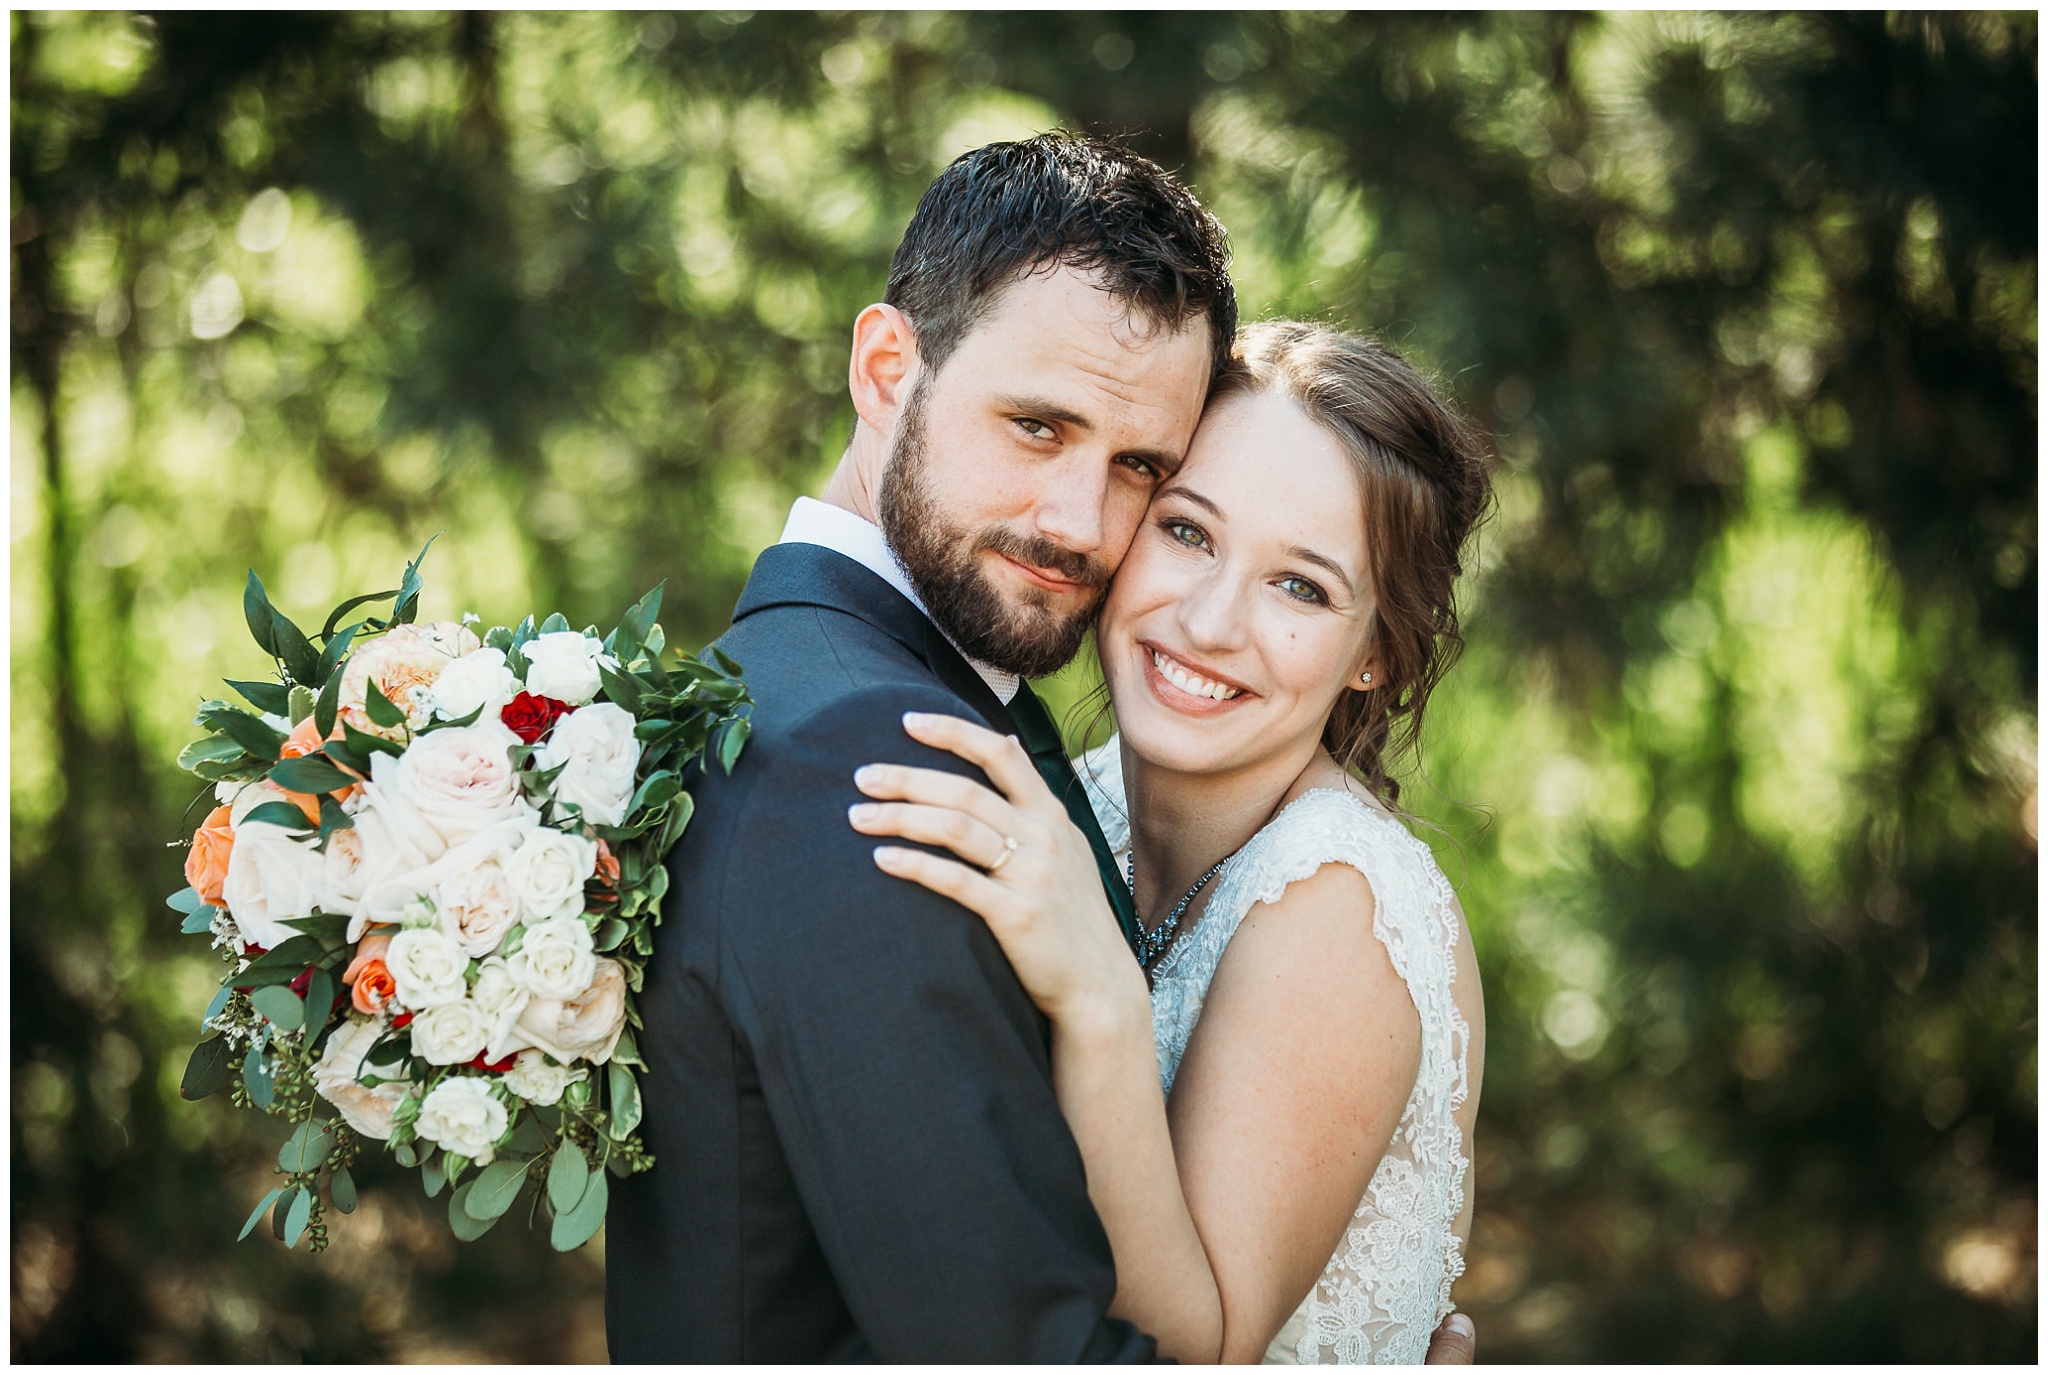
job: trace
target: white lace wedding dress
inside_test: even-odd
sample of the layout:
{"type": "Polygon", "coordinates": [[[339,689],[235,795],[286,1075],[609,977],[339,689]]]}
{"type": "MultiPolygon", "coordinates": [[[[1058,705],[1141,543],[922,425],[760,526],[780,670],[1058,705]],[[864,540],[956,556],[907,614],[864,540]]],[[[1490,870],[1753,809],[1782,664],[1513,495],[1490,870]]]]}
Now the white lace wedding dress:
{"type": "MultiPolygon", "coordinates": [[[[1153,1018],[1162,1082],[1168,1093],[1224,949],[1251,906],[1278,899],[1286,887],[1332,861],[1350,864],[1369,879],[1375,896],[1374,930],[1410,991],[1422,1023],[1420,1069],[1397,1130],[1328,1266],[1264,1353],[1266,1363],[1421,1363],[1435,1326],[1452,1310],[1449,1291],[1464,1267],[1456,1224],[1463,1210],[1468,1157],[1454,1111],[1466,1100],[1468,1027],[1451,996],[1459,931],[1450,888],[1428,848],[1398,822],[1345,791],[1319,788],[1298,798],[1255,835],[1217,878],[1206,907],[1154,969],[1153,1018]]],[[[1129,847],[1129,829],[1118,742],[1115,738],[1079,762],[1098,820],[1113,851],[1129,847]]]]}

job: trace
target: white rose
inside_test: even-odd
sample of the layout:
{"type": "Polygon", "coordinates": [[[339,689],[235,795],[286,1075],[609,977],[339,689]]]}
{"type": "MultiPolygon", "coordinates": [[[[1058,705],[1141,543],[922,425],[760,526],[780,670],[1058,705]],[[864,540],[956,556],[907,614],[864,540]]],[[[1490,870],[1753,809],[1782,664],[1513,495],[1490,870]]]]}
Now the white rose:
{"type": "MultiPolygon", "coordinates": [[[[392,813],[397,804],[381,799],[373,785],[367,785],[346,807],[354,807],[354,849],[360,852],[352,870],[337,876],[337,868],[347,863],[345,857],[329,859],[327,870],[330,892],[345,896],[351,886],[355,894],[348,940],[357,942],[371,924],[399,924],[405,906],[426,889],[422,873],[431,861],[418,842],[423,835],[441,852],[440,841],[417,824],[393,824],[392,813]]],[[[339,837],[339,833],[330,839],[330,851],[339,837]]]]}
{"type": "Polygon", "coordinates": [[[224,781],[216,785],[215,793],[218,804],[230,806],[230,825],[238,828],[246,816],[256,807],[270,801],[288,801],[286,791],[265,779],[248,782],[224,781]]]}
{"type": "Polygon", "coordinates": [[[570,1069],[554,1063],[539,1049],[527,1049],[519,1052],[515,1065],[499,1079],[504,1087],[521,1099],[537,1106],[551,1106],[558,1102],[567,1086],[586,1077],[587,1071],[583,1069],[570,1069]]]}
{"type": "Polygon", "coordinates": [[[437,929],[429,927],[399,931],[385,955],[385,963],[394,980],[398,1001],[405,1007],[418,1011],[460,1001],[465,997],[469,958],[454,940],[437,929]]]}
{"type": "Polygon", "coordinates": [[[520,648],[528,666],[524,683],[528,692],[576,706],[591,702],[602,686],[599,665],[602,654],[602,642],[576,631],[541,633],[520,648]]]}
{"type": "Polygon", "coordinates": [[[481,961],[477,978],[470,991],[470,1001],[489,1024],[490,1034],[485,1049],[490,1060],[498,1061],[524,1043],[515,1040],[514,1025],[532,996],[512,974],[504,957],[492,956],[481,961]]]}
{"type": "Polygon", "coordinates": [[[589,985],[572,999],[535,998],[525,1006],[514,1034],[563,1063],[582,1061],[601,1065],[610,1059],[625,1024],[626,971],[616,960],[598,958],[589,985]]]}
{"type": "Polygon", "coordinates": [[[426,1095],[415,1123],[416,1134],[450,1152],[467,1157],[479,1165],[489,1164],[494,1156],[496,1142],[504,1135],[510,1121],[506,1106],[483,1078],[457,1075],[443,1080],[426,1095]]]}
{"type": "Polygon", "coordinates": [[[644,747],[633,735],[636,723],[632,714],[613,704],[601,703],[581,708],[558,721],[548,739],[537,748],[534,762],[544,770],[565,765],[552,786],[556,801],[578,806],[586,823],[614,826],[623,824],[635,787],[635,773],[644,747]]]}
{"type": "Polygon", "coordinates": [[[470,652],[448,666],[434,681],[429,691],[433,711],[447,719],[459,719],[481,710],[480,720],[496,720],[501,709],[518,691],[518,680],[506,664],[506,655],[500,649],[485,647],[470,652]]]}
{"type": "Polygon", "coordinates": [[[491,1029],[490,1022],[476,1004],[465,999],[427,1008],[418,1013],[409,1027],[413,1052],[431,1064],[444,1066],[462,1064],[473,1059],[486,1048],[491,1029]]]}
{"type": "Polygon", "coordinates": [[[406,1093],[407,1085],[402,1078],[366,1086],[358,1081],[365,1073],[376,1079],[378,1070],[366,1062],[368,1053],[383,1034],[382,1022],[349,1017],[333,1031],[313,1072],[316,1091],[336,1107],[350,1127],[370,1139],[388,1140],[393,1112],[406,1093]]]}
{"type": "Polygon", "coordinates": [[[558,999],[574,998],[589,987],[597,966],[592,933],[576,918],[555,918],[526,928],[521,947],[508,958],[508,966],[520,985],[539,998],[558,999]]]}
{"type": "Polygon", "coordinates": [[[512,883],[519,895],[525,921],[531,925],[556,917],[576,917],[584,911],[583,886],[595,871],[598,851],[594,840],[546,827],[538,827],[529,832],[507,867],[512,883]]]}
{"type": "Polygon", "coordinates": [[[299,933],[279,923],[309,915],[317,899],[317,877],[324,863],[308,842],[293,841],[289,829],[261,822],[248,822],[237,827],[223,883],[223,899],[244,941],[272,950],[299,933]]]}
{"type": "Polygon", "coordinates": [[[468,727],[449,727],[419,736],[398,757],[377,752],[371,760],[370,805],[382,812],[386,823],[408,837],[431,859],[438,859],[445,850],[500,822],[534,818],[534,808],[522,797],[508,751],[522,742],[499,722],[487,721],[468,727]]]}
{"type": "Polygon", "coordinates": [[[416,730],[427,723],[431,712],[430,690],[437,679],[454,661],[478,649],[481,643],[474,633],[456,622],[400,625],[355,649],[343,670],[339,704],[343,718],[360,730],[391,736],[393,730],[373,725],[366,712],[367,685],[374,680],[382,694],[407,714],[409,727],[416,730]]]}
{"type": "Polygon", "coordinates": [[[522,893],[512,870],[521,839],[539,828],[517,821],[498,825],[451,849],[418,877],[426,883],[425,894],[434,906],[438,928],[456,941],[471,958],[479,958],[496,950],[508,932],[521,921],[522,893]]]}

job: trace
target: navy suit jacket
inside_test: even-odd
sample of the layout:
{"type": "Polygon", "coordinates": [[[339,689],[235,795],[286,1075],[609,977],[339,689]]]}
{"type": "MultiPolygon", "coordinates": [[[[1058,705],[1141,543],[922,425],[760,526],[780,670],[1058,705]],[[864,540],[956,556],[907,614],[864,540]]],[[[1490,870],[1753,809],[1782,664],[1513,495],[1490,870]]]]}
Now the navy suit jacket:
{"type": "Polygon", "coordinates": [[[979,917],[872,864],[873,842],[847,825],[855,768],[873,761],[907,762],[978,776],[964,761],[913,742],[900,726],[905,710],[952,713],[1012,732],[1004,706],[916,606],[857,562],[821,547],[786,544],[762,554],[719,647],[740,663],[754,704],[752,737],[733,775],[714,769],[693,779],[695,818],[668,861],[670,884],[642,998],[646,1144],[657,1164],[613,1188],[606,1243],[608,1341],[614,1361],[1110,1361],[1154,1359],[1153,1341],[1105,1313],[1116,1286],[1109,1245],[1087,1196],[1082,1161],[1051,1088],[1048,1027],[979,917]]]}

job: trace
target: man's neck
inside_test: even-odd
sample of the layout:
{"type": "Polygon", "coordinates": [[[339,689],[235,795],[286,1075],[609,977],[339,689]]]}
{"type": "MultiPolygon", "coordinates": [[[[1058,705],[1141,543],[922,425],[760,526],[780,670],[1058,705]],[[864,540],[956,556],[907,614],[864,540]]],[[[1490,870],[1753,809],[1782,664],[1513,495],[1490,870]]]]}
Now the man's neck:
{"type": "Polygon", "coordinates": [[[877,496],[879,485],[880,464],[866,450],[869,446],[863,444],[857,434],[834,469],[820,498],[825,503],[842,508],[876,525],[881,526],[877,496]]]}

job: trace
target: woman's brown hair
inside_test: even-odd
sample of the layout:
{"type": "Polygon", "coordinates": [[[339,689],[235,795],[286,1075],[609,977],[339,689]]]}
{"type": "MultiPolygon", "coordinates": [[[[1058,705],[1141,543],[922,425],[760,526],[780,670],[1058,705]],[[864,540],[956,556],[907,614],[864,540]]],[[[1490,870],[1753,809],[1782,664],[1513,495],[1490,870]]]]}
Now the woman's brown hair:
{"type": "Polygon", "coordinates": [[[1279,321],[1249,325],[1237,336],[1232,367],[1216,382],[1211,402],[1234,395],[1273,393],[1287,396],[1337,440],[1353,464],[1361,489],[1370,587],[1375,600],[1374,681],[1363,691],[1344,690],[1325,725],[1322,743],[1340,764],[1356,772],[1388,803],[1398,802],[1399,786],[1389,770],[1395,758],[1418,749],[1423,714],[1431,693],[1464,647],[1454,595],[1467,540],[1487,509],[1491,494],[1485,450],[1477,434],[1399,354],[1368,338],[1316,323],[1279,321]]]}

